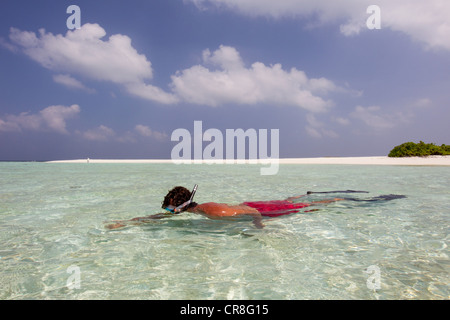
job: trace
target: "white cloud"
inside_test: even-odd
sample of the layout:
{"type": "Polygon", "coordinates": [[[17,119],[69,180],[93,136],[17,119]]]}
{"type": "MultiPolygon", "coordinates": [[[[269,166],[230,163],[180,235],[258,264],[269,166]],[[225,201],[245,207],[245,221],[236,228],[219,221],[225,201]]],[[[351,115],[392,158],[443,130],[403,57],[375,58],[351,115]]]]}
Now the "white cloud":
{"type": "Polygon", "coordinates": [[[332,1],[326,0],[276,0],[278,1],[270,0],[185,0],[185,2],[192,2],[202,9],[207,9],[211,6],[215,6],[221,8],[228,8],[249,16],[267,16],[276,18],[287,17],[302,17],[317,14],[319,18],[324,20],[339,17],[345,13],[350,8],[356,6],[365,0],[336,0],[332,1]]]}
{"type": "Polygon", "coordinates": [[[152,135],[152,131],[148,126],[140,125],[136,125],[135,128],[136,132],[137,132],[141,135],[145,137],[150,137],[152,135]]]}
{"type": "Polygon", "coordinates": [[[80,111],[80,107],[77,105],[68,106],[57,105],[53,106],[50,106],[42,110],[36,114],[31,114],[28,112],[23,112],[18,115],[6,115],[3,120],[0,117],[0,131],[20,131],[24,130],[37,131],[50,131],[63,134],[67,134],[68,132],[66,128],[66,120],[75,117],[80,111]]]}
{"type": "Polygon", "coordinates": [[[349,21],[348,23],[340,25],[340,32],[346,36],[350,36],[359,34],[362,29],[364,28],[364,24],[362,21],[356,20],[354,21],[349,21]]]}
{"type": "Polygon", "coordinates": [[[161,141],[167,139],[167,134],[156,131],[151,129],[147,126],[138,124],[131,130],[127,131],[124,133],[117,133],[112,129],[104,125],[101,125],[95,128],[87,130],[83,132],[77,131],[76,133],[84,138],[84,139],[93,141],[104,142],[114,140],[123,143],[136,143],[139,137],[149,138],[161,141]]]}
{"type": "Polygon", "coordinates": [[[421,98],[423,99],[419,99],[413,103],[413,106],[417,108],[425,108],[423,109],[429,108],[431,107],[433,103],[431,99],[427,98],[421,98]]]}
{"type": "Polygon", "coordinates": [[[119,34],[112,35],[106,40],[102,40],[106,35],[105,30],[97,24],[85,24],[79,29],[67,32],[66,35],[47,33],[44,29],[40,29],[38,36],[33,32],[23,31],[15,28],[11,28],[9,37],[12,42],[21,49],[28,56],[46,68],[59,73],[67,73],[64,79],[60,77],[55,80],[65,84],[79,87],[81,83],[75,83],[71,73],[94,80],[111,82],[124,86],[130,94],[135,94],[146,99],[153,100],[163,103],[173,103],[173,100],[168,99],[169,94],[164,94],[161,89],[156,90],[153,86],[146,85],[145,81],[153,78],[153,72],[150,61],[143,54],[139,54],[131,44],[131,40],[128,36],[119,34]]]}
{"type": "Polygon", "coordinates": [[[53,80],[57,83],[61,84],[69,88],[73,89],[77,89],[92,93],[96,91],[87,87],[82,83],[78,80],[74,78],[67,74],[59,74],[53,76],[53,80]]]}
{"type": "Polygon", "coordinates": [[[168,93],[161,89],[155,86],[142,83],[134,83],[126,85],[126,90],[131,94],[144,99],[156,101],[165,104],[173,104],[179,101],[178,97],[170,93],[168,93]]]}
{"type": "Polygon", "coordinates": [[[332,120],[339,124],[343,126],[346,126],[350,124],[350,120],[346,118],[341,117],[337,117],[332,120]]]}
{"type": "Polygon", "coordinates": [[[338,134],[332,130],[328,129],[326,124],[318,120],[314,114],[307,114],[306,119],[308,124],[305,128],[306,131],[311,137],[316,138],[328,137],[331,138],[337,138],[338,134]]]}
{"type": "Polygon", "coordinates": [[[2,120],[0,117],[0,132],[12,132],[21,131],[21,129],[19,125],[15,122],[7,120],[2,120]]]}
{"type": "Polygon", "coordinates": [[[77,105],[73,105],[69,107],[59,106],[51,106],[44,109],[40,111],[40,115],[43,119],[47,126],[49,128],[54,131],[62,133],[68,133],[66,129],[66,119],[71,118],[80,112],[80,107],[77,105]]]}
{"type": "Polygon", "coordinates": [[[294,18],[315,17],[319,20],[314,25],[327,24],[340,24],[340,31],[345,35],[355,35],[366,29],[366,21],[370,15],[365,11],[370,5],[377,4],[381,10],[381,27],[405,33],[413,39],[425,44],[427,48],[441,48],[450,51],[450,21],[448,17],[450,10],[450,1],[444,0],[379,0],[375,2],[371,0],[305,0],[301,1],[293,0],[184,0],[196,4],[199,8],[206,9],[210,6],[230,9],[249,16],[267,16],[275,18],[289,17],[294,18]]]}
{"type": "Polygon", "coordinates": [[[379,5],[381,8],[382,25],[392,29],[392,30],[404,32],[410,36],[415,40],[419,41],[425,44],[427,48],[442,48],[450,51],[450,23],[449,18],[450,6],[450,2],[445,0],[430,0],[426,1],[416,0],[398,0],[396,1],[382,0],[379,5]]]}
{"type": "Polygon", "coordinates": [[[0,131],[9,132],[19,132],[23,130],[37,130],[41,129],[42,123],[42,119],[38,115],[34,114],[30,114],[27,112],[23,112],[18,115],[6,115],[4,120],[0,118],[0,131]]]}
{"type": "Polygon", "coordinates": [[[234,103],[246,105],[253,105],[259,103],[270,103],[276,105],[287,105],[300,107],[314,112],[323,111],[333,105],[332,101],[323,98],[318,95],[340,90],[333,82],[325,78],[315,79],[309,79],[304,72],[293,68],[288,71],[283,70],[281,64],[267,66],[260,62],[253,63],[250,68],[246,68],[238,52],[235,48],[221,45],[219,49],[211,53],[208,49],[203,52],[203,65],[197,65],[179,72],[173,76],[171,86],[174,93],[183,100],[192,103],[211,106],[216,106],[228,103],[234,103]],[[211,68],[204,67],[209,65],[211,68]]]}
{"type": "Polygon", "coordinates": [[[18,48],[14,45],[8,42],[2,37],[0,37],[0,46],[1,46],[7,49],[12,52],[16,53],[18,50],[18,48]]]}
{"type": "Polygon", "coordinates": [[[115,136],[115,132],[110,128],[106,126],[102,125],[101,125],[96,128],[85,131],[82,135],[85,139],[93,141],[106,141],[115,136]]]}
{"type": "Polygon", "coordinates": [[[368,106],[370,107],[357,106],[353,112],[349,114],[353,118],[358,119],[365,123],[366,125],[375,129],[389,129],[403,123],[409,123],[414,116],[412,113],[404,112],[397,111],[389,113],[383,113],[381,107],[377,106],[368,106]]]}
{"type": "Polygon", "coordinates": [[[140,125],[136,125],[134,129],[138,134],[144,137],[151,137],[157,140],[163,140],[167,138],[168,136],[167,134],[152,130],[148,126],[142,125],[138,124],[140,125]]]}
{"type": "Polygon", "coordinates": [[[61,71],[78,74],[102,81],[109,81],[120,84],[141,81],[152,77],[151,64],[144,55],[140,55],[131,45],[131,40],[128,36],[117,34],[112,36],[106,41],[101,40],[106,34],[105,30],[97,24],[85,24],[80,29],[67,32],[65,36],[48,33],[43,29],[39,29],[39,37],[33,32],[21,31],[15,28],[10,29],[10,38],[15,44],[19,45],[28,56],[50,70],[61,71]]]}
{"type": "Polygon", "coordinates": [[[229,103],[245,105],[266,104],[296,106],[314,112],[326,111],[334,103],[323,96],[330,92],[337,91],[348,91],[337,86],[331,81],[325,78],[308,78],[304,72],[295,68],[285,71],[279,63],[268,66],[260,62],[254,62],[250,67],[246,67],[239,53],[235,48],[223,45],[214,52],[203,50],[203,63],[178,72],[173,76],[170,84],[171,92],[167,92],[156,86],[145,82],[153,76],[151,64],[144,55],[138,53],[131,45],[131,39],[127,36],[118,34],[110,36],[107,40],[102,40],[107,32],[97,24],[85,24],[79,30],[69,31],[64,35],[54,35],[41,29],[38,36],[34,33],[11,28],[9,39],[29,57],[49,69],[58,73],[54,77],[54,81],[72,88],[90,90],[72,75],[95,80],[112,82],[121,85],[128,93],[141,98],[165,104],[184,102],[210,106],[217,106],[229,103]]]}

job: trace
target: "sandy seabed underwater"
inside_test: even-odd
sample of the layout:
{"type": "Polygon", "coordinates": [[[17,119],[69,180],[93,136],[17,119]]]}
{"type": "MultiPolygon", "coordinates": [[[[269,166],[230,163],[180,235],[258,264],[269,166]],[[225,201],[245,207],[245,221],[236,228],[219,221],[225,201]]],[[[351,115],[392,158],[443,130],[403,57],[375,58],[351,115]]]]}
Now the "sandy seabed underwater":
{"type": "MultiPolygon", "coordinates": [[[[0,163],[0,299],[450,299],[449,274],[450,167],[320,165],[281,164],[277,175],[262,176],[258,165],[94,164],[29,163],[0,163]],[[199,185],[195,198],[198,203],[211,201],[235,204],[246,201],[282,199],[308,191],[361,190],[370,192],[357,197],[377,196],[384,194],[403,194],[408,198],[382,202],[365,202],[343,201],[317,207],[318,211],[264,219],[265,229],[256,229],[250,219],[228,220],[212,220],[190,213],[116,230],[107,230],[105,226],[108,222],[144,216],[161,212],[161,201],[168,190],[177,185],[183,185],[190,189],[195,184],[199,185]]],[[[316,195],[301,199],[307,201],[326,199],[331,195],[316,195]]]]}

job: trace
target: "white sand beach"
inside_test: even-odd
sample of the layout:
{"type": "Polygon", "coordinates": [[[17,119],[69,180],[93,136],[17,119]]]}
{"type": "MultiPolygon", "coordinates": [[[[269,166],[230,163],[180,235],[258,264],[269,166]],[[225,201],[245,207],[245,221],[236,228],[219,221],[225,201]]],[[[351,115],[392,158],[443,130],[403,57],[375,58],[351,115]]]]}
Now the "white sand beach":
{"type": "MultiPolygon", "coordinates": [[[[258,163],[265,164],[278,162],[280,164],[324,164],[357,165],[389,165],[412,166],[450,166],[450,156],[409,157],[401,158],[392,158],[385,156],[375,156],[371,157],[329,157],[307,158],[292,158],[270,159],[256,160],[256,162],[248,160],[221,160],[221,162],[226,164],[235,163],[258,163]]],[[[131,163],[141,164],[144,163],[175,163],[177,162],[170,159],[79,159],[75,160],[63,160],[49,161],[46,163],[131,163]]],[[[217,163],[217,160],[188,160],[187,163],[217,163]]]]}

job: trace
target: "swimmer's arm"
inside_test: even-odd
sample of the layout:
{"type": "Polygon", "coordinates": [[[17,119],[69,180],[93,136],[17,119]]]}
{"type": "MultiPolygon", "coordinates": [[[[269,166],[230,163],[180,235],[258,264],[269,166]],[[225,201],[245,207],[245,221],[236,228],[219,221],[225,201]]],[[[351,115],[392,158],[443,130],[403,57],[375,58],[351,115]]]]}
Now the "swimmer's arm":
{"type": "Polygon", "coordinates": [[[257,229],[263,229],[265,226],[262,221],[262,216],[259,212],[257,213],[252,213],[246,214],[253,217],[253,223],[257,229]]]}
{"type": "Polygon", "coordinates": [[[165,213],[160,213],[152,215],[143,217],[139,217],[128,220],[125,220],[117,221],[114,223],[105,226],[105,228],[110,229],[116,229],[120,228],[125,227],[128,225],[138,225],[150,222],[153,220],[157,220],[171,217],[172,215],[173,214],[165,213]]]}

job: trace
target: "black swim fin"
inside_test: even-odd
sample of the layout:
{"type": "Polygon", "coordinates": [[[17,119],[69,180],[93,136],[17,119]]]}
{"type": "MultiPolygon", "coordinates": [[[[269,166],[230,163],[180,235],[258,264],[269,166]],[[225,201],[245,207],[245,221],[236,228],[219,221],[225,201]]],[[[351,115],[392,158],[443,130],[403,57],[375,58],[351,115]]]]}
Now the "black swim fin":
{"type": "Polygon", "coordinates": [[[344,191],[327,191],[321,192],[307,191],[307,194],[320,194],[337,193],[370,193],[367,191],[360,191],[350,190],[346,190],[344,191]]]}
{"type": "Polygon", "coordinates": [[[388,195],[382,195],[366,199],[362,199],[346,197],[344,198],[343,199],[351,201],[362,201],[367,202],[384,201],[388,201],[398,199],[406,198],[406,196],[404,195],[400,195],[390,194],[388,195]]]}

